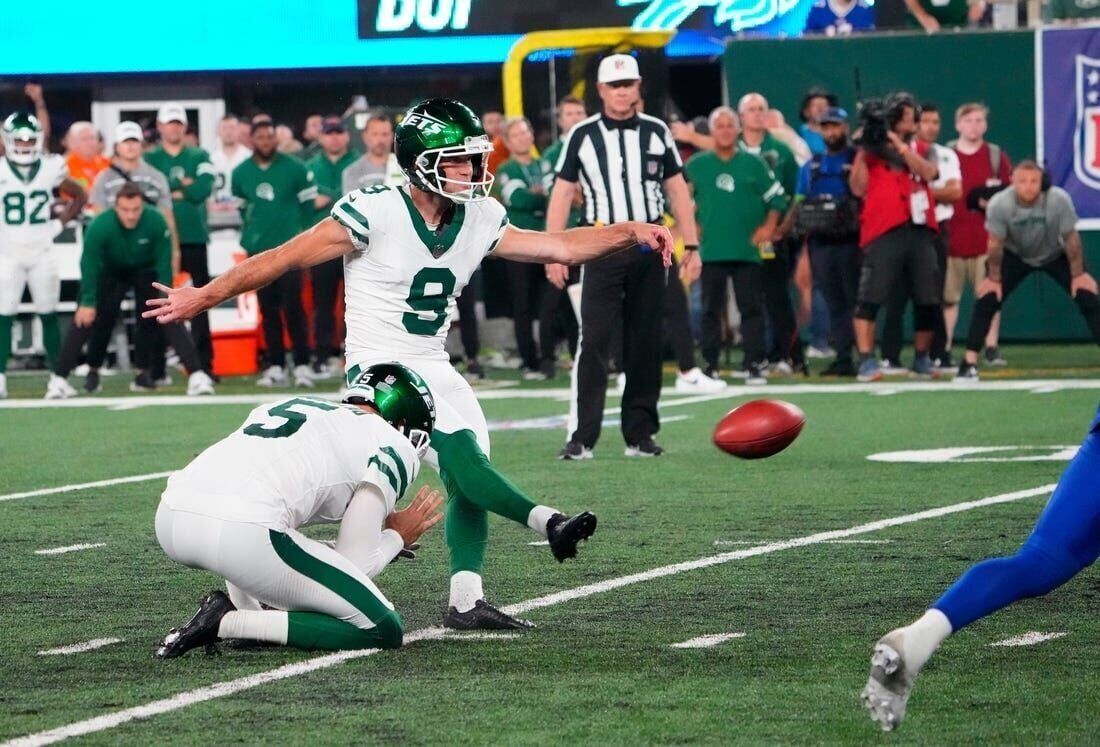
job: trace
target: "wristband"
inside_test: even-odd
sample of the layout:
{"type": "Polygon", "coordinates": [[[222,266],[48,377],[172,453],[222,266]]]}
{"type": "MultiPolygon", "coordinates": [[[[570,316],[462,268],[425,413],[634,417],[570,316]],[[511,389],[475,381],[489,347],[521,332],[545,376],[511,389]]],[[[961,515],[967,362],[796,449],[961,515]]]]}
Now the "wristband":
{"type": "Polygon", "coordinates": [[[698,244],[684,244],[684,251],[687,252],[694,251],[698,251],[698,244]]]}

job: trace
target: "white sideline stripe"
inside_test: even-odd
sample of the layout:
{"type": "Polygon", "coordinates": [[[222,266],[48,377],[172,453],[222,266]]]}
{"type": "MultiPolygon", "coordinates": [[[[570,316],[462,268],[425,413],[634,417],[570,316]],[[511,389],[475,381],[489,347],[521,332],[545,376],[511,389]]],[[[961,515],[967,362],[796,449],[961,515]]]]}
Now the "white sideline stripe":
{"type": "Polygon", "coordinates": [[[110,645],[122,642],[122,638],[99,638],[80,643],[46,650],[38,651],[37,655],[41,656],[62,655],[68,655],[90,651],[110,645]]]}
{"type": "Polygon", "coordinates": [[[1034,631],[989,644],[990,646],[1001,647],[1015,647],[1036,645],[1043,642],[1060,638],[1065,636],[1069,633],[1063,632],[1056,632],[1046,633],[1034,631]]]}
{"type": "MultiPolygon", "coordinates": [[[[886,539],[877,540],[863,539],[853,540],[850,539],[846,540],[828,540],[822,544],[840,544],[863,545],[871,545],[890,544],[894,540],[886,539]]],[[[748,545],[753,545],[760,544],[762,540],[723,540],[719,539],[714,541],[713,545],[717,547],[725,546],[748,545]]]]}
{"type": "Polygon", "coordinates": [[[36,550],[34,554],[43,556],[64,554],[77,551],[105,547],[107,543],[87,543],[53,548],[36,550]]]}
{"type": "Polygon", "coordinates": [[[23,492],[0,495],[0,502],[32,497],[77,491],[94,488],[162,479],[172,475],[174,471],[168,471],[108,479],[86,483],[66,485],[23,492]]]}
{"type": "Polygon", "coordinates": [[[538,547],[545,546],[549,546],[549,540],[544,540],[542,541],[535,541],[526,543],[529,546],[538,547]]]}
{"type": "Polygon", "coordinates": [[[680,649],[693,649],[714,647],[733,639],[746,637],[746,632],[732,632],[734,633],[712,634],[692,638],[682,642],[671,644],[670,647],[680,649]]]}
{"type": "MultiPolygon", "coordinates": [[[[888,391],[892,394],[916,392],[1004,392],[1015,391],[1046,394],[1067,390],[1100,390],[1100,378],[1087,379],[1026,379],[964,383],[949,381],[918,381],[883,384],[874,382],[864,383],[733,385],[720,393],[705,395],[685,395],[677,393],[672,386],[661,389],[662,407],[674,404],[691,404],[710,400],[765,396],[774,397],[801,394],[875,394],[888,391]]],[[[0,409],[29,409],[52,408],[178,406],[255,405],[278,401],[291,395],[291,391],[191,397],[183,395],[147,395],[112,397],[78,397],[60,400],[28,399],[0,399],[0,409]]],[[[570,390],[566,388],[527,389],[506,388],[497,390],[475,391],[478,400],[519,399],[538,399],[570,401],[570,390]]],[[[337,400],[337,392],[310,392],[308,396],[333,401],[337,400]]],[[[618,407],[604,411],[609,414],[620,412],[618,407]]]]}
{"type": "Polygon", "coordinates": [[[504,632],[498,633],[456,633],[452,632],[445,637],[445,640],[510,640],[519,638],[521,634],[504,632]]]}
{"type": "MultiPolygon", "coordinates": [[[[657,568],[544,596],[506,607],[503,611],[512,615],[585,597],[630,585],[741,559],[824,542],[966,511],[985,506],[1011,502],[1049,493],[1056,487],[1053,483],[1035,488],[1017,491],[877,521],[842,530],[834,530],[657,568]]],[[[99,732],[133,721],[172,711],[276,681],[330,667],[345,661],[361,658],[378,653],[378,648],[329,654],[271,670],[185,692],[140,706],[130,708],[29,735],[5,742],[0,747],[25,747],[50,744],[73,737],[99,732]]],[[[423,640],[437,640],[446,636],[448,631],[437,626],[409,632],[404,638],[406,645],[423,640]]]]}

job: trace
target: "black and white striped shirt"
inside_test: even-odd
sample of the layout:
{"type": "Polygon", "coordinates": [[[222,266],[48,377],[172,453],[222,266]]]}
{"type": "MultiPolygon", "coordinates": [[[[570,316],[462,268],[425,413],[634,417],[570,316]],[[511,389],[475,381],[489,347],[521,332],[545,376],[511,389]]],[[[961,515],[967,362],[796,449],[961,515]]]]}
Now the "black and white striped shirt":
{"type": "Polygon", "coordinates": [[[683,165],[667,125],[656,117],[640,114],[626,120],[612,120],[601,113],[577,123],[567,136],[555,168],[558,178],[579,184],[584,198],[584,223],[588,225],[609,224],[632,220],[659,223],[665,207],[663,181],[682,172],[683,165]]]}

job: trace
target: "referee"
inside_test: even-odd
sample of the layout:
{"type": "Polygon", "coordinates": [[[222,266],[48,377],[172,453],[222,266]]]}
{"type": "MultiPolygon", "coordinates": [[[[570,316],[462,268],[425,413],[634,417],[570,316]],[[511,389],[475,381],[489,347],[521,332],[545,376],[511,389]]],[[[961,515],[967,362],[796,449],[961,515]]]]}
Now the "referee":
{"type": "MultiPolygon", "coordinates": [[[[604,110],[578,123],[567,135],[555,169],[557,177],[547,211],[547,231],[564,231],[576,188],[580,187],[584,200],[583,225],[603,225],[636,220],[658,224],[665,210],[665,193],[684,238],[686,251],[680,274],[690,282],[700,273],[693,205],[682,172],[682,163],[666,123],[639,112],[641,78],[635,57],[618,54],[605,57],[598,67],[597,88],[604,110]]],[[[625,252],[586,264],[582,269],[581,332],[572,377],[573,399],[570,410],[567,441],[558,458],[565,460],[590,459],[600,433],[606,395],[609,349],[616,318],[622,318],[624,387],[621,420],[627,456],[652,457],[664,452],[653,439],[659,428],[657,406],[661,385],[661,348],[665,285],[669,281],[658,253],[625,252]]]]}

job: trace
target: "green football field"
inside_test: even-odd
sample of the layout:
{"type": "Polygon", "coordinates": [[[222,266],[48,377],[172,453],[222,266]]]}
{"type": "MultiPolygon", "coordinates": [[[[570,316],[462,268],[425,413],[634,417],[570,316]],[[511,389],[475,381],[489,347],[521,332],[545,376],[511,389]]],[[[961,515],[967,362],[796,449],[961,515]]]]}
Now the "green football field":
{"type": "Polygon", "coordinates": [[[709,434],[720,415],[756,393],[735,385],[723,396],[662,398],[664,458],[627,460],[612,409],[594,461],[563,463],[553,459],[564,438],[565,383],[486,388],[483,406],[493,428],[493,462],[538,500],[571,512],[588,508],[599,515],[599,530],[574,560],[560,566],[527,528],[493,517],[485,586],[490,600],[535,621],[537,629],[518,635],[445,635],[439,627],[449,578],[441,530],[433,530],[417,560],[396,562],[376,580],[406,620],[406,646],[399,651],[326,654],[280,649],[192,654],[166,663],[151,658],[156,640],[191,615],[198,598],[220,580],[171,563],[156,544],[151,524],[164,476],[237,426],[262,397],[247,381],[227,382],[215,398],[122,397],[125,381],[110,380],[107,394],[55,407],[39,406],[40,377],[11,377],[13,396],[0,411],[0,741],[29,736],[28,744],[74,737],[89,743],[247,743],[650,744],[695,743],[1087,744],[1100,734],[1100,627],[1097,623],[1098,575],[1093,568],[1050,596],[1018,604],[951,637],[922,673],[899,732],[880,735],[859,706],[871,645],[883,633],[916,617],[973,561],[1013,551],[1023,540],[1096,411],[1100,382],[1094,347],[1061,349],[1058,370],[1048,369],[1050,349],[1007,348],[1019,367],[964,390],[945,382],[808,385],[797,378],[765,388],[807,412],[807,428],[788,450],[768,460],[740,461],[715,450],[709,434]],[[993,646],[1028,633],[1051,634],[1034,645],[993,646]],[[704,636],[728,636],[714,645],[692,648],[672,646],[704,636]],[[90,642],[103,644],[78,653],[42,653],[90,642]]]}

